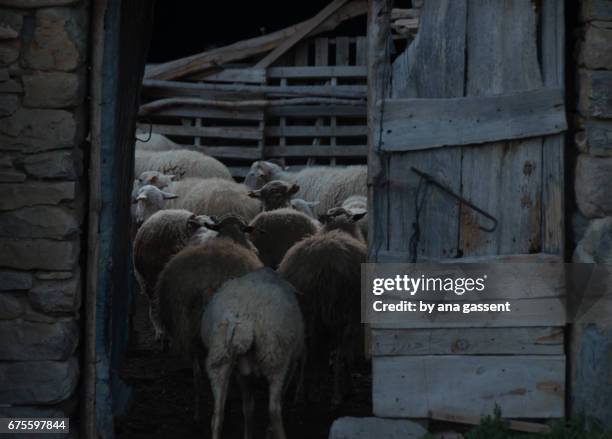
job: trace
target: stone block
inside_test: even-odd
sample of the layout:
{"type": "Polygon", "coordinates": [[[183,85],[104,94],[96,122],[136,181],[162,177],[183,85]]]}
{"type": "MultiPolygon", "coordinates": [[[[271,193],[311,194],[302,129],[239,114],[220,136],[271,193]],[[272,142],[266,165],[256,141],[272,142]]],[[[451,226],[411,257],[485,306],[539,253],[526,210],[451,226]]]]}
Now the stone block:
{"type": "Polygon", "coordinates": [[[0,41],[0,66],[7,66],[17,61],[19,57],[20,50],[21,44],[19,40],[15,39],[16,40],[4,40],[0,41]]]}
{"type": "Polygon", "coordinates": [[[22,61],[27,68],[43,70],[71,71],[82,65],[86,59],[86,51],[88,39],[88,31],[87,14],[84,7],[78,8],[46,8],[37,10],[35,14],[35,24],[33,34],[25,46],[22,61]]]}
{"type": "MultiPolygon", "coordinates": [[[[0,293],[0,321],[5,320],[9,320],[13,324],[13,320],[18,318],[23,315],[26,308],[26,306],[22,297],[18,297],[17,295],[22,296],[24,295],[22,293],[13,294],[5,292],[0,293]]],[[[2,343],[2,339],[6,336],[3,332],[0,338],[0,344],[2,343]]]]}
{"type": "Polygon", "coordinates": [[[0,337],[0,361],[21,361],[50,360],[61,361],[69,359],[75,352],[78,342],[78,326],[74,320],[58,321],[50,324],[44,323],[30,322],[23,320],[15,321],[0,321],[0,333],[4,336],[0,337]]]}
{"type": "Polygon", "coordinates": [[[581,0],[581,16],[582,20],[586,21],[595,20],[612,21],[612,2],[609,0],[581,0]]]}
{"type": "Polygon", "coordinates": [[[428,432],[418,423],[408,420],[387,419],[372,417],[363,418],[351,417],[344,417],[335,420],[331,427],[329,435],[329,439],[419,439],[428,432]]]}
{"type": "Polygon", "coordinates": [[[26,182],[21,184],[4,184],[0,185],[0,210],[10,210],[28,206],[43,205],[55,205],[63,201],[70,200],[74,200],[76,196],[76,182],[26,182]]]}
{"type": "Polygon", "coordinates": [[[80,305],[81,289],[80,275],[68,280],[58,281],[37,281],[35,287],[28,292],[28,299],[33,309],[45,313],[71,313],[76,311],[80,305]]]}
{"type": "Polygon", "coordinates": [[[605,118],[612,118],[612,71],[601,71],[581,70],[579,84],[580,92],[578,109],[581,114],[586,117],[605,118]]]}
{"type": "Polygon", "coordinates": [[[612,47],[610,43],[612,40],[612,29],[596,26],[591,24],[586,27],[585,39],[581,46],[580,57],[581,64],[590,69],[603,69],[612,70],[612,47]]]}
{"type": "Polygon", "coordinates": [[[575,178],[575,193],[578,206],[581,212],[588,218],[600,217],[608,215],[612,215],[612,198],[610,195],[612,192],[612,158],[602,158],[594,157],[584,154],[578,156],[575,178]]]}
{"type": "Polygon", "coordinates": [[[56,241],[44,239],[26,239],[0,238],[0,246],[3,250],[0,253],[0,267],[20,269],[28,270],[32,269],[47,270],[70,270],[74,268],[78,262],[79,252],[79,241],[75,240],[65,241],[56,241]]]}
{"type": "Polygon", "coordinates": [[[22,182],[25,181],[27,176],[23,172],[12,170],[0,169],[0,183],[22,182]]]}
{"type": "Polygon", "coordinates": [[[32,274],[28,272],[24,272],[7,270],[0,270],[0,291],[28,290],[33,287],[33,278],[32,274]]]}
{"type": "Polygon", "coordinates": [[[0,362],[0,400],[5,404],[16,405],[39,404],[52,404],[65,400],[71,396],[77,386],[79,374],[78,361],[74,357],[64,362],[54,361],[0,362]]]}
{"type": "Polygon", "coordinates": [[[25,93],[23,100],[23,104],[28,107],[43,108],[55,108],[74,107],[82,104],[85,93],[84,80],[83,75],[76,73],[54,72],[36,72],[30,75],[26,75],[22,77],[25,93]]]}
{"type": "Polygon", "coordinates": [[[0,150],[9,150],[22,151],[28,153],[73,147],[82,141],[81,134],[78,125],[79,121],[77,115],[73,112],[62,110],[18,108],[11,116],[0,119],[0,150]]]}
{"type": "Polygon", "coordinates": [[[36,206],[0,213],[0,236],[8,237],[31,238],[62,238],[77,235],[80,229],[80,221],[75,217],[75,213],[64,208],[51,206],[36,206]]]}
{"type": "Polygon", "coordinates": [[[59,178],[72,180],[81,175],[83,158],[79,149],[75,148],[70,150],[59,150],[37,154],[27,155],[23,160],[23,166],[26,172],[30,175],[39,178],[59,178]]]}
{"type": "Polygon", "coordinates": [[[587,120],[584,124],[584,140],[586,149],[591,155],[598,156],[612,156],[612,121],[598,120],[587,120]]]}
{"type": "Polygon", "coordinates": [[[15,112],[19,105],[19,98],[15,95],[10,94],[8,95],[0,95],[0,117],[10,116],[15,112]]]}
{"type": "Polygon", "coordinates": [[[72,272],[62,271],[57,271],[53,272],[37,272],[35,275],[36,279],[45,280],[63,280],[70,279],[74,276],[72,272]]]}

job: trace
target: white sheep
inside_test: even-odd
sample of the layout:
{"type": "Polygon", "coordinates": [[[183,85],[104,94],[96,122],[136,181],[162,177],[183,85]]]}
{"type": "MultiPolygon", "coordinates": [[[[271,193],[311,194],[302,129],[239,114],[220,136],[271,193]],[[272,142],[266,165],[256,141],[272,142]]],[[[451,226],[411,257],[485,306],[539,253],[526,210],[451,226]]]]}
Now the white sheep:
{"type": "Polygon", "coordinates": [[[165,208],[167,200],[174,199],[178,197],[176,194],[164,191],[152,185],[145,185],[139,189],[133,201],[135,208],[133,211],[134,218],[133,219],[134,223],[139,227],[149,218],[155,213],[165,208]]]}
{"type": "Polygon", "coordinates": [[[136,151],[144,151],[157,152],[183,148],[182,146],[172,141],[163,135],[156,133],[149,133],[142,130],[137,130],[137,138],[135,144],[136,151]]]}
{"type": "Polygon", "coordinates": [[[138,175],[145,171],[157,171],[167,174],[174,175],[177,180],[190,177],[207,178],[220,178],[231,180],[231,174],[228,168],[216,159],[197,151],[183,149],[166,151],[139,153],[136,157],[137,164],[135,174],[138,175]]]}
{"type": "Polygon", "coordinates": [[[367,170],[366,166],[328,167],[309,167],[297,172],[290,172],[278,164],[267,161],[256,161],[252,165],[245,179],[245,185],[252,189],[258,189],[268,182],[274,180],[281,180],[298,184],[300,189],[296,196],[305,200],[316,200],[320,202],[314,211],[317,215],[325,213],[328,209],[339,206],[349,197],[353,195],[367,196],[367,170]]]}
{"type": "Polygon", "coordinates": [[[320,203],[317,201],[307,201],[303,199],[299,198],[293,198],[290,202],[292,208],[298,211],[303,213],[312,218],[315,219],[318,217],[314,214],[314,210],[320,203]]]}
{"type": "Polygon", "coordinates": [[[268,438],[285,439],[282,415],[283,394],[294,369],[303,352],[304,342],[304,326],[294,288],[270,269],[262,269],[225,283],[214,295],[202,317],[201,326],[201,338],[208,351],[205,363],[214,398],[214,412],[211,425],[213,439],[220,439],[230,378],[234,372],[239,380],[242,393],[244,418],[244,437],[249,438],[253,436],[254,397],[249,378],[253,376],[263,376],[268,381],[269,397],[269,417],[268,438]]]}

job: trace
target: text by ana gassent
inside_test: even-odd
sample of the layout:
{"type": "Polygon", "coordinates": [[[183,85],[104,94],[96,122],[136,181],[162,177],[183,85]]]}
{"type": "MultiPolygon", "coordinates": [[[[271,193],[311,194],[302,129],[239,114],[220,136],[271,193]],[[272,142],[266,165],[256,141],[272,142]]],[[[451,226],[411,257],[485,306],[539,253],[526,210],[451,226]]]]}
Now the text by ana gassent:
{"type": "Polygon", "coordinates": [[[377,296],[390,292],[399,292],[409,294],[411,297],[420,292],[451,292],[457,295],[462,295],[467,292],[482,292],[485,288],[486,274],[481,277],[428,277],[424,275],[414,277],[399,274],[394,277],[380,278],[374,278],[372,284],[372,293],[377,296]]]}

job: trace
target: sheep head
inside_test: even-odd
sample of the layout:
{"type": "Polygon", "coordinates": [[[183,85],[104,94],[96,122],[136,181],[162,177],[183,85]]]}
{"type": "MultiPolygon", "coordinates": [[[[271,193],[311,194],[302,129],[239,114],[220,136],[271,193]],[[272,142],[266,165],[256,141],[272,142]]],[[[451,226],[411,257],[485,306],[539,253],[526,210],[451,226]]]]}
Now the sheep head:
{"type": "Polygon", "coordinates": [[[178,198],[178,196],[172,193],[163,191],[155,186],[151,185],[146,185],[139,189],[133,202],[136,206],[134,219],[137,225],[140,226],[152,215],[156,212],[163,209],[167,200],[178,198]]]}
{"type": "Polygon", "coordinates": [[[279,180],[274,180],[267,183],[260,189],[249,191],[248,196],[261,200],[264,211],[268,211],[292,206],[290,202],[293,195],[294,195],[298,192],[300,188],[298,185],[279,180]]]}
{"type": "Polygon", "coordinates": [[[266,183],[279,178],[287,168],[285,165],[275,161],[255,161],[251,166],[251,167],[245,178],[244,183],[248,188],[254,190],[262,188],[266,183]]]}
{"type": "Polygon", "coordinates": [[[239,216],[230,214],[224,216],[217,221],[216,219],[212,218],[208,222],[204,224],[205,227],[218,233],[217,237],[226,237],[231,239],[237,243],[242,245],[250,249],[254,249],[254,248],[247,235],[255,230],[253,226],[249,225],[239,216]]]}
{"type": "Polygon", "coordinates": [[[363,235],[355,223],[367,214],[367,211],[363,209],[359,209],[349,210],[342,207],[336,207],[328,210],[327,213],[319,216],[319,220],[323,225],[322,233],[328,232],[332,230],[341,230],[350,234],[359,239],[363,240],[363,235]]]}

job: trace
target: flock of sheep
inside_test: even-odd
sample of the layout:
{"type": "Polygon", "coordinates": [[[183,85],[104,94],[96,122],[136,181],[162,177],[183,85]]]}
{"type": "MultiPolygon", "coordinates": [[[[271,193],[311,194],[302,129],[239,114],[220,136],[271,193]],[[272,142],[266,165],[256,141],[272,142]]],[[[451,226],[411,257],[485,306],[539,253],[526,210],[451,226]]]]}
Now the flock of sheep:
{"type": "Polygon", "coordinates": [[[199,152],[186,150],[161,135],[153,134],[148,143],[137,142],[133,193],[134,267],[141,291],[149,299],[149,316],[158,340],[192,361],[196,393],[194,414],[199,418],[203,372],[209,376],[214,399],[212,434],[214,439],[220,438],[225,404],[231,377],[236,376],[242,393],[245,437],[252,437],[254,402],[251,376],[267,379],[269,395],[269,437],[285,438],[282,417],[283,395],[292,378],[299,393],[302,386],[308,398],[320,390],[316,387],[329,376],[333,377],[333,403],[339,403],[350,387],[350,372],[363,347],[360,319],[360,264],[366,260],[366,170],[364,166],[336,167],[311,167],[293,173],[277,163],[259,160],[253,164],[243,184],[234,181],[228,169],[220,162],[199,152]]]}

